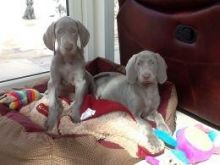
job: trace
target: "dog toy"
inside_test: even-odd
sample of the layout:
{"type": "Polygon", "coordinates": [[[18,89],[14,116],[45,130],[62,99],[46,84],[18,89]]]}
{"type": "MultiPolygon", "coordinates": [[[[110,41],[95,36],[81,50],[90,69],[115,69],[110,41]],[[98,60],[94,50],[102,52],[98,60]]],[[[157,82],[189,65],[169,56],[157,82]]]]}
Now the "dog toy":
{"type": "Polygon", "coordinates": [[[218,154],[220,154],[220,136],[216,131],[210,130],[208,133],[209,138],[210,138],[213,143],[214,147],[213,149],[213,153],[218,154]]]}
{"type": "Polygon", "coordinates": [[[159,165],[159,163],[160,161],[152,156],[146,156],[145,159],[150,165],[159,165]]]}
{"type": "Polygon", "coordinates": [[[177,132],[177,148],[185,152],[186,155],[190,163],[197,163],[208,160],[211,156],[213,154],[219,154],[220,152],[220,144],[218,139],[220,139],[216,132],[212,131],[204,132],[203,130],[196,126],[192,127],[188,127],[181,129],[177,132]]]}
{"type": "Polygon", "coordinates": [[[211,156],[213,154],[220,154],[220,135],[215,131],[205,127],[201,125],[194,125],[196,126],[181,128],[183,129],[178,130],[176,134],[176,140],[170,135],[166,132],[162,130],[156,129],[154,129],[154,134],[165,143],[167,147],[172,148],[174,149],[169,151],[173,154],[170,154],[172,158],[169,160],[173,159],[176,163],[176,159],[180,160],[181,164],[196,163],[197,163],[208,160],[211,156]]]}
{"type": "Polygon", "coordinates": [[[202,130],[206,133],[207,133],[209,137],[213,143],[214,146],[213,153],[218,154],[220,154],[220,134],[215,131],[208,128],[209,127],[204,127],[203,125],[199,124],[197,124],[196,127],[202,130]]]}
{"type": "Polygon", "coordinates": [[[180,150],[174,149],[175,150],[171,150],[171,153],[183,164],[188,164],[189,162],[188,163],[188,158],[187,158],[185,153],[184,152],[180,150]]]}
{"type": "Polygon", "coordinates": [[[39,100],[42,96],[37,90],[33,89],[23,89],[21,90],[15,90],[7,93],[2,96],[1,95],[0,103],[7,104],[10,109],[15,110],[19,110],[21,107],[30,103],[33,101],[39,100]]]}
{"type": "Polygon", "coordinates": [[[166,132],[162,130],[158,129],[154,129],[154,132],[155,136],[156,136],[164,142],[167,146],[171,148],[175,148],[177,144],[176,140],[169,134],[166,132]]]}

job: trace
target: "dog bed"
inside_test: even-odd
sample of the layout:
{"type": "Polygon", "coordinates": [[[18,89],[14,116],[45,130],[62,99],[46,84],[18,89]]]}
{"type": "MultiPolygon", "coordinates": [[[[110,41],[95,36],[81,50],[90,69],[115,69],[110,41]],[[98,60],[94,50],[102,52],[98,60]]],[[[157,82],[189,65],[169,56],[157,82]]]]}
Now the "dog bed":
{"type": "MultiPolygon", "coordinates": [[[[108,142],[108,138],[103,140],[102,137],[98,139],[96,135],[92,134],[68,134],[56,135],[45,132],[44,128],[24,115],[20,113],[8,109],[7,106],[0,104],[0,127],[1,131],[0,136],[1,143],[0,144],[0,163],[3,164],[73,164],[87,164],[91,165],[106,164],[133,164],[139,160],[139,158],[143,158],[146,154],[142,148],[136,145],[134,149],[134,143],[127,143],[125,144],[121,143],[124,139],[112,141],[116,143],[108,142]],[[133,158],[131,154],[132,153],[136,154],[137,159],[133,154],[133,158]]],[[[164,116],[166,122],[173,132],[175,129],[175,112],[177,104],[177,98],[174,85],[169,82],[167,82],[160,86],[161,103],[158,111],[164,116]]],[[[87,64],[87,70],[93,75],[105,71],[114,71],[123,73],[125,72],[124,67],[101,58],[98,58],[87,64]]],[[[36,89],[41,92],[46,91],[46,82],[34,87],[36,89]]],[[[88,119],[91,121],[98,120],[98,115],[96,119],[88,119]]],[[[105,109],[105,104],[102,104],[103,109],[105,109]]],[[[101,114],[102,116],[107,114],[101,114]]]]}

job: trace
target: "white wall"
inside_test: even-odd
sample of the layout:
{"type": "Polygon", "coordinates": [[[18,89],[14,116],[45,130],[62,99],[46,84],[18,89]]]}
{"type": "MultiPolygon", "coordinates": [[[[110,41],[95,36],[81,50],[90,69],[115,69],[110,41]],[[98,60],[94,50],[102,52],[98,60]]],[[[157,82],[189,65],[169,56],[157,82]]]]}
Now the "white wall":
{"type": "Polygon", "coordinates": [[[68,0],[69,4],[69,10],[70,16],[74,18],[75,19],[80,20],[88,29],[90,33],[90,40],[88,45],[85,51],[85,55],[87,60],[91,60],[98,56],[107,58],[113,61],[114,61],[114,11],[113,13],[114,5],[114,1],[112,0],[68,0]]]}

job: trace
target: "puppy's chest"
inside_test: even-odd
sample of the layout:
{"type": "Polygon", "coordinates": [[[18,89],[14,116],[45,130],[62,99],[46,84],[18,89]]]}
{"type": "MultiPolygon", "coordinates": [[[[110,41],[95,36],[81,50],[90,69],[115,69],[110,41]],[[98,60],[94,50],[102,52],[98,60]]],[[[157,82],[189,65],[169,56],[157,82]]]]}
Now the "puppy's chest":
{"type": "Polygon", "coordinates": [[[159,94],[157,92],[153,91],[148,91],[144,92],[141,92],[140,95],[142,98],[143,103],[144,101],[145,107],[148,107],[150,109],[158,108],[157,107],[159,104],[159,94]]]}
{"type": "Polygon", "coordinates": [[[67,64],[63,66],[60,68],[61,76],[62,74],[62,79],[64,84],[71,84],[73,85],[74,80],[78,78],[76,77],[79,77],[81,70],[78,66],[67,64]]]}

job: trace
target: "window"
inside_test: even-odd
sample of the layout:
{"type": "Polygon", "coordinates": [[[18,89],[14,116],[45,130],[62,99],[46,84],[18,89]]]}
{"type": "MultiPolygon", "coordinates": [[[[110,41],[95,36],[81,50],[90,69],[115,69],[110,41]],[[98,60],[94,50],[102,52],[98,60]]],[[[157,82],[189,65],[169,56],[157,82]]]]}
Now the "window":
{"type": "Polygon", "coordinates": [[[118,0],[114,0],[114,60],[116,63],[120,63],[120,57],[119,48],[118,33],[117,21],[117,17],[119,9],[119,7],[118,0]]]}
{"type": "Polygon", "coordinates": [[[55,20],[62,16],[67,15],[66,6],[66,0],[0,0],[0,21],[1,19],[0,35],[0,82],[2,82],[26,76],[48,72],[50,66],[51,58],[54,53],[46,48],[43,42],[43,35],[50,23],[55,20]]]}
{"type": "Polygon", "coordinates": [[[68,15],[82,22],[86,26],[90,33],[90,40],[88,45],[85,49],[85,57],[87,60],[91,60],[98,56],[104,57],[119,63],[119,52],[116,17],[118,10],[118,0],[92,0],[94,1],[86,0],[13,0],[2,0],[0,3],[0,17],[2,23],[0,27],[0,82],[8,81],[14,79],[18,79],[22,77],[48,72],[53,52],[46,48],[43,42],[43,34],[51,22],[62,16],[67,15],[67,3],[68,5],[68,15]],[[34,10],[34,18],[23,18],[27,7],[27,1],[29,1],[30,5],[34,10]]]}

